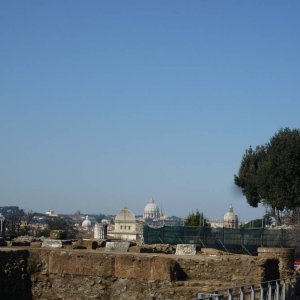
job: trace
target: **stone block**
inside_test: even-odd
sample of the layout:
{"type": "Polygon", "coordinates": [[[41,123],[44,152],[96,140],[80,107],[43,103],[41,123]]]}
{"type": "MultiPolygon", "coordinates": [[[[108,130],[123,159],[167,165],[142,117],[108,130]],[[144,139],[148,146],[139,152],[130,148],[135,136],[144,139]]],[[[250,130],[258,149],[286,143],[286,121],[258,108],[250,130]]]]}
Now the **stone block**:
{"type": "Polygon", "coordinates": [[[7,244],[8,247],[19,247],[30,246],[30,242],[20,241],[8,241],[7,244]]]}
{"type": "Polygon", "coordinates": [[[72,241],[70,240],[57,240],[49,239],[45,239],[42,244],[42,248],[61,248],[65,245],[71,245],[72,241]]]}
{"type": "Polygon", "coordinates": [[[129,248],[129,252],[132,253],[141,253],[142,251],[141,252],[141,247],[137,246],[133,246],[129,248]]]}
{"type": "Polygon", "coordinates": [[[176,248],[176,255],[196,255],[197,250],[197,246],[194,244],[178,244],[176,248]]]}
{"type": "Polygon", "coordinates": [[[112,251],[110,250],[114,251],[123,252],[128,252],[128,251],[130,244],[129,242],[106,242],[106,246],[105,247],[107,251],[112,251]]]}
{"type": "Polygon", "coordinates": [[[72,244],[72,248],[75,249],[82,249],[95,250],[98,246],[98,245],[97,241],[89,240],[77,240],[79,241],[74,241],[72,244]]]}
{"type": "Polygon", "coordinates": [[[84,276],[95,276],[110,277],[114,275],[114,256],[107,253],[90,252],[82,251],[63,250],[61,251],[51,251],[49,257],[49,273],[56,274],[64,274],[84,276]]]}
{"type": "Polygon", "coordinates": [[[42,246],[42,242],[36,241],[35,242],[31,242],[30,245],[30,247],[35,248],[40,248],[42,246]]]}
{"type": "Polygon", "coordinates": [[[172,281],[176,278],[177,266],[176,261],[171,258],[149,255],[150,256],[144,255],[141,256],[137,254],[116,254],[115,259],[115,263],[114,267],[115,271],[115,276],[118,278],[126,278],[148,280],[163,280],[172,281]]]}
{"type": "Polygon", "coordinates": [[[27,242],[32,243],[30,242],[40,241],[40,239],[38,238],[26,235],[24,236],[18,236],[17,238],[13,239],[13,241],[20,242],[27,242]]]}

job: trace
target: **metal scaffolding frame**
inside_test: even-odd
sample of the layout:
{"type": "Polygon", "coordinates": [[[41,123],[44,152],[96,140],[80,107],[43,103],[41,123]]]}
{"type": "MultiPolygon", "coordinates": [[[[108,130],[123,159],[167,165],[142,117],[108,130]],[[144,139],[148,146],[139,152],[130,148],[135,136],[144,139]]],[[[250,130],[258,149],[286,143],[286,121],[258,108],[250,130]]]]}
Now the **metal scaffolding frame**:
{"type": "Polygon", "coordinates": [[[281,279],[253,284],[240,286],[236,286],[207,293],[198,293],[197,297],[192,300],[300,300],[300,276],[297,277],[294,277],[285,279],[281,279]]]}

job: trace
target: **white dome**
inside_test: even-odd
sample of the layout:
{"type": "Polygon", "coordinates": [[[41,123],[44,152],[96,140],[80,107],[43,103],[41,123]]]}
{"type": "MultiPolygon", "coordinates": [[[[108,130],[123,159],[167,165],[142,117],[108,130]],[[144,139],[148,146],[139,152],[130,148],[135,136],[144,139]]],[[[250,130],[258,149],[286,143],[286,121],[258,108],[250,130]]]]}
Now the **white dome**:
{"type": "Polygon", "coordinates": [[[82,227],[91,227],[91,225],[92,225],[90,220],[89,220],[87,215],[85,219],[82,223],[82,227]]]}
{"type": "Polygon", "coordinates": [[[150,202],[145,206],[144,211],[144,219],[150,218],[151,219],[159,218],[160,216],[159,210],[153,199],[153,197],[150,202]]]}
{"type": "Polygon", "coordinates": [[[225,213],[224,218],[224,227],[238,228],[238,216],[235,214],[232,206],[230,206],[229,211],[225,213]]]}
{"type": "Polygon", "coordinates": [[[134,221],[136,220],[135,215],[132,211],[126,208],[122,209],[117,215],[116,214],[115,221],[134,221]]]}

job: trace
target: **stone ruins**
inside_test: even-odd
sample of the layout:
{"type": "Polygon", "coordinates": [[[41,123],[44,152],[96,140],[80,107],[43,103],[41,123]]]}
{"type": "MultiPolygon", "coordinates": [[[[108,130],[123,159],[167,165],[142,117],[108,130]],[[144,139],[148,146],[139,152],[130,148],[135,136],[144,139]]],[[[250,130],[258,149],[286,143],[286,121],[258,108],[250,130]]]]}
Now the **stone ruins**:
{"type": "Polygon", "coordinates": [[[28,247],[20,242],[18,245],[8,244],[0,249],[0,283],[1,299],[127,299],[192,299],[200,292],[210,291],[235,285],[255,283],[285,276],[290,276],[293,272],[293,264],[294,254],[293,249],[277,248],[260,248],[258,256],[241,255],[233,254],[212,249],[199,249],[194,245],[173,245],[149,245],[125,244],[103,241],[83,240],[64,243],[57,249],[57,242],[44,242],[32,241],[28,247]]]}

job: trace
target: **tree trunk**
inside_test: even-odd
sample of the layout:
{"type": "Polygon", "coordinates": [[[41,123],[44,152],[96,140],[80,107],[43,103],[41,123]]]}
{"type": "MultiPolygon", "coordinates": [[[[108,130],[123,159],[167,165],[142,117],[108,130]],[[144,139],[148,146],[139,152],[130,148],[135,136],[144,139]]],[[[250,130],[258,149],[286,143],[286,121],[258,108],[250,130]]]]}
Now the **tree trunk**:
{"type": "Polygon", "coordinates": [[[280,213],[280,209],[279,211],[275,206],[274,210],[275,220],[275,225],[278,226],[282,225],[280,213]]]}

